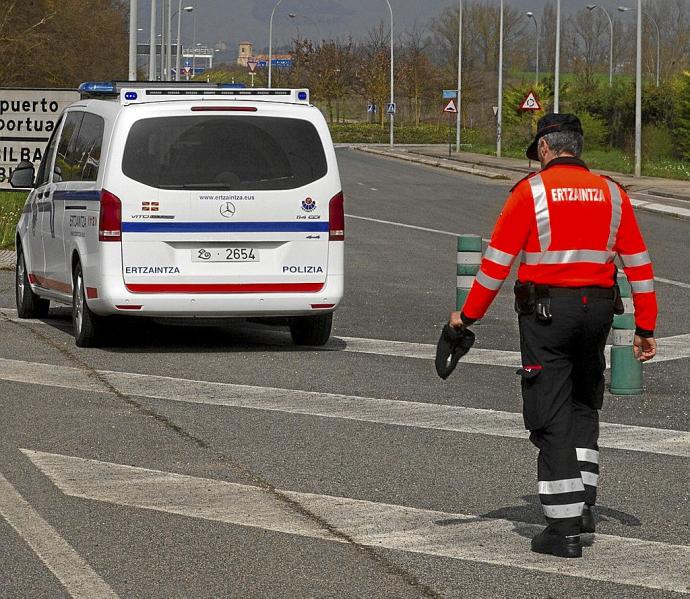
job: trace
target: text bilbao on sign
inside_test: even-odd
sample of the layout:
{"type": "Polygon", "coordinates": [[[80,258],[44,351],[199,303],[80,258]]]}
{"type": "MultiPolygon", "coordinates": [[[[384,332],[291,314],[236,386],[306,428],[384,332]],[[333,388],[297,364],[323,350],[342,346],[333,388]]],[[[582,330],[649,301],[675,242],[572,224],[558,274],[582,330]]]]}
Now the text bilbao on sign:
{"type": "Polygon", "coordinates": [[[10,189],[9,178],[14,168],[22,161],[32,161],[37,169],[42,158],[43,152],[51,136],[57,125],[60,114],[70,104],[79,100],[79,92],[71,90],[11,88],[0,88],[0,189],[10,189]]]}

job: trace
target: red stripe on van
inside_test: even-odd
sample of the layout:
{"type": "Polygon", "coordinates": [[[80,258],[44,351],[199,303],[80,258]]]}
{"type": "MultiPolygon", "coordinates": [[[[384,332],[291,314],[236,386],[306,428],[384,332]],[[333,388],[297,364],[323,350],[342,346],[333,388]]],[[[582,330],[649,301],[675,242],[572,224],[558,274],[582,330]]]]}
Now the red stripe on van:
{"type": "Polygon", "coordinates": [[[260,284],[126,284],[127,289],[134,293],[184,293],[219,294],[264,293],[313,293],[321,291],[326,283],[258,283],[260,284]]]}
{"type": "Polygon", "coordinates": [[[198,112],[224,111],[245,112],[256,112],[259,110],[255,107],[241,106],[196,106],[191,108],[191,111],[198,112]]]}
{"type": "Polygon", "coordinates": [[[71,284],[44,277],[30,273],[29,278],[30,282],[45,289],[48,289],[62,292],[68,294],[72,294],[72,286],[71,284]]]}

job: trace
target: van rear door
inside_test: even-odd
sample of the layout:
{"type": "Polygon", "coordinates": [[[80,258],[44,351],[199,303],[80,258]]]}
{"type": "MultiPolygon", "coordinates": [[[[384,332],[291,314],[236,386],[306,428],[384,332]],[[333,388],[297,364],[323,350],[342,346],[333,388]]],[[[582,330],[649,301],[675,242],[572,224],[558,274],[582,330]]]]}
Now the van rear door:
{"type": "Polygon", "coordinates": [[[132,124],[125,147],[122,168],[124,175],[138,184],[128,186],[127,200],[122,199],[122,243],[124,279],[130,291],[142,293],[241,293],[318,292],[324,285],[327,273],[329,200],[340,191],[338,177],[328,177],[328,164],[319,132],[309,120],[259,114],[256,108],[205,107],[183,113],[140,119],[132,124]]]}

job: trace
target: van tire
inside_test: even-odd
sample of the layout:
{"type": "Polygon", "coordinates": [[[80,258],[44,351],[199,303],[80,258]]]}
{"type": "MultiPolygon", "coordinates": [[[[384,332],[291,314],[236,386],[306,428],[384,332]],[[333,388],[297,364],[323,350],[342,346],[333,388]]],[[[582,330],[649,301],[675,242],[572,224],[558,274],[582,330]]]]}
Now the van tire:
{"type": "Polygon", "coordinates": [[[290,331],[294,344],[302,346],[322,346],[326,344],[330,337],[332,327],[333,313],[328,313],[310,316],[291,317],[289,325],[290,331]]]}
{"type": "Polygon", "coordinates": [[[26,263],[21,245],[17,246],[17,259],[15,277],[15,295],[18,317],[22,319],[42,318],[48,315],[50,303],[48,299],[42,298],[33,292],[30,285],[26,263]]]}
{"type": "Polygon", "coordinates": [[[72,315],[73,327],[76,347],[98,347],[102,339],[104,325],[103,318],[93,313],[88,306],[87,302],[82,267],[78,261],[74,267],[73,280],[73,292],[72,315]]]}

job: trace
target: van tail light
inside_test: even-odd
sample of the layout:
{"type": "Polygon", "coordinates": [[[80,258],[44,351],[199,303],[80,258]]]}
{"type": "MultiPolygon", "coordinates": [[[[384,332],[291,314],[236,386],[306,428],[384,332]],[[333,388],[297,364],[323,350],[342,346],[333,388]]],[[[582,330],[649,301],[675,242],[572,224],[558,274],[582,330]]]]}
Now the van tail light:
{"type": "Polygon", "coordinates": [[[100,196],[99,238],[99,241],[121,241],[121,234],[122,212],[120,199],[113,194],[102,188],[100,196]]]}
{"type": "Polygon", "coordinates": [[[329,201],[329,241],[344,241],[345,237],[345,233],[344,196],[342,191],[341,191],[329,201]]]}

